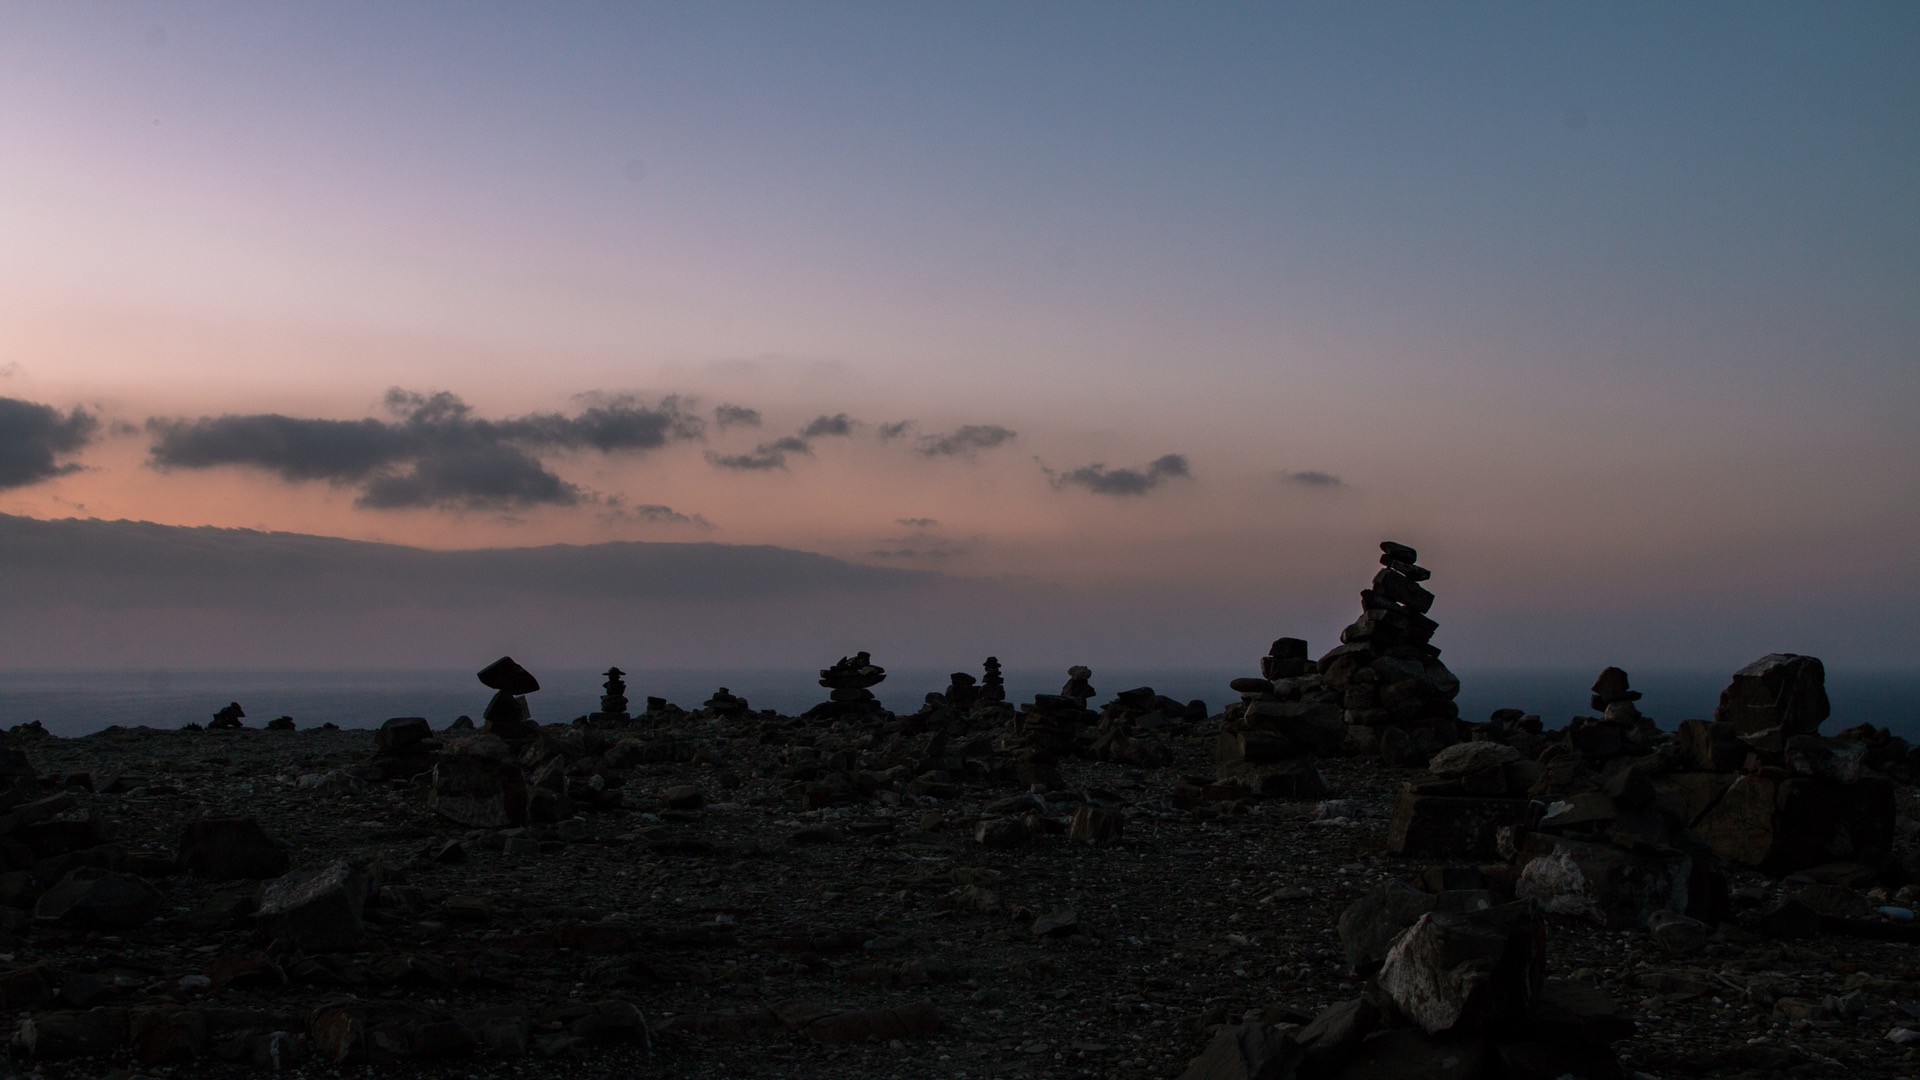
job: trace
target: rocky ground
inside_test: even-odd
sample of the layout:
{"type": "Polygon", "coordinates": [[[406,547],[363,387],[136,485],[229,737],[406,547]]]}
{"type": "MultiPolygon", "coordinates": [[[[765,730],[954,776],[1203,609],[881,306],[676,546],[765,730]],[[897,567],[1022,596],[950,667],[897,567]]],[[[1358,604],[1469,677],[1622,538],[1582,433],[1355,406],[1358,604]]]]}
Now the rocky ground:
{"type": "MultiPolygon", "coordinates": [[[[1170,727],[1144,763],[1063,757],[1044,794],[1003,770],[891,768],[883,749],[920,739],[895,720],[856,715],[828,722],[680,713],[614,728],[545,727],[529,751],[482,733],[447,733],[377,755],[374,732],[314,730],[116,731],[63,740],[15,729],[15,809],[0,817],[10,854],[0,901],[0,996],[17,1031],[8,1068],[26,1076],[344,1074],[455,1076],[1168,1077],[1179,1075],[1225,1023],[1295,1021],[1360,993],[1335,928],[1350,903],[1392,881],[1431,882],[1427,861],[1387,855],[1388,818],[1401,785],[1426,774],[1359,757],[1321,759],[1328,794],[1304,800],[1196,798],[1212,778],[1221,717],[1170,727]],[[252,817],[296,871],[339,865],[359,910],[259,912],[262,884],[229,878],[181,842],[191,821],[252,817]],[[536,786],[541,758],[562,763],[528,822],[474,828],[427,766],[451,756],[519,760],[536,786]],[[124,919],[101,896],[50,907],[45,894],[75,865],[144,880],[155,892],[124,919]]],[[[1593,983],[1617,999],[1634,1030],[1613,1045],[1627,1076],[1920,1075],[1920,1050],[1888,1035],[1920,1024],[1920,946],[1841,934],[1774,940],[1742,918],[1803,883],[1734,872],[1730,917],[1698,951],[1676,957],[1643,928],[1606,930],[1583,918],[1547,917],[1546,975],[1593,983]]],[[[1911,904],[1912,893],[1867,881],[1849,890],[1861,905],[1911,904]]],[[[1900,787],[1901,858],[1910,861],[1920,799],[1900,787]]]]}

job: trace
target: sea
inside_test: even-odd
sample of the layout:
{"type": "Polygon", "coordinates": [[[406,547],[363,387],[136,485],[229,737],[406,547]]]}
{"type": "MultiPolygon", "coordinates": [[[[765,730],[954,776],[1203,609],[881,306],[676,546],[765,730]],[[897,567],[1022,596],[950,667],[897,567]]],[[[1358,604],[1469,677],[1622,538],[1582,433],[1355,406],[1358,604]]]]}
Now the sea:
{"type": "MultiPolygon", "coordinates": [[[[288,715],[300,726],[374,727],[391,717],[420,716],[439,729],[463,714],[478,720],[491,694],[468,670],[276,671],[154,670],[150,671],[0,671],[0,729],[36,720],[59,737],[82,736],[113,726],[172,729],[193,722],[205,723],[228,702],[240,703],[251,727],[288,715]]],[[[651,694],[692,710],[723,686],[755,707],[795,715],[826,697],[812,670],[742,668],[634,671],[626,674],[632,708],[638,712],[651,694]]],[[[1458,700],[1463,718],[1483,721],[1496,708],[1517,708],[1540,715],[1550,729],[1592,712],[1587,701],[1594,670],[1456,670],[1463,686],[1458,700]]],[[[1827,684],[1833,714],[1822,730],[1830,733],[1867,722],[1920,743],[1920,671],[1829,670],[1827,684]]],[[[1640,710],[1668,729],[1690,717],[1711,717],[1728,672],[1675,670],[1632,672],[1632,685],[1643,693],[1640,710]]],[[[1113,668],[1094,670],[1095,705],[1121,690],[1144,686],[1181,701],[1204,700],[1213,713],[1237,696],[1226,687],[1242,670],[1113,668]]],[[[540,670],[541,691],[528,698],[536,721],[566,722],[597,709],[602,676],[597,670],[540,670]]],[[[945,669],[897,669],[874,691],[886,708],[907,713],[948,683],[945,669]]],[[[1005,673],[1009,699],[1018,701],[1061,690],[1063,671],[1008,669],[1005,673]]]]}

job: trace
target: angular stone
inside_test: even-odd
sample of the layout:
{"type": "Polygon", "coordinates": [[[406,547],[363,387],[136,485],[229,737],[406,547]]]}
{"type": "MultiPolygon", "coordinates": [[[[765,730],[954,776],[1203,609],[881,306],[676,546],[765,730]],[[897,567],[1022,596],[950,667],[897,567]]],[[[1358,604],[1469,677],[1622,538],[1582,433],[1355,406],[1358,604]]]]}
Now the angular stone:
{"type": "Polygon", "coordinates": [[[1615,846],[1554,837],[1549,851],[1526,861],[1515,884],[1516,897],[1538,901],[1547,913],[1587,918],[1606,928],[1619,929],[1645,925],[1653,913],[1664,910],[1683,911],[1687,908],[1694,860],[1684,854],[1664,855],[1631,851],[1615,846]]]}
{"type": "Polygon", "coordinates": [[[1291,1038],[1267,1025],[1259,1023],[1243,1023],[1222,1028],[1180,1076],[1179,1080],[1292,1080],[1304,1055],[1302,1050],[1291,1038]]]}
{"type": "Polygon", "coordinates": [[[290,863],[289,854],[251,817],[204,818],[188,823],[183,829],[178,847],[178,860],[181,868],[194,875],[214,880],[261,879],[276,878],[286,873],[290,863]]]}
{"type": "Polygon", "coordinates": [[[1099,846],[1108,844],[1119,838],[1123,831],[1125,820],[1121,814],[1110,810],[1084,805],[1077,808],[1071,818],[1069,826],[1069,841],[1099,846]]]}
{"type": "Polygon", "coordinates": [[[1493,894],[1481,889],[1450,890],[1435,894],[1420,891],[1396,882],[1374,890],[1355,900],[1344,909],[1337,923],[1337,930],[1350,972],[1356,977],[1374,974],[1398,938],[1422,916],[1434,911],[1465,912],[1493,906],[1493,894]]]}
{"type": "Polygon", "coordinates": [[[121,1052],[129,1038],[129,1014],[127,1008],[103,1007],[82,1011],[52,1011],[30,1016],[22,1020],[13,1039],[34,1060],[51,1061],[83,1056],[103,1056],[121,1052]]]}
{"type": "Polygon", "coordinates": [[[1783,737],[1813,734],[1830,714],[1830,705],[1824,686],[1824,666],[1817,658],[1795,654],[1770,654],[1737,671],[1721,696],[1714,720],[1733,724],[1738,733],[1750,736],[1778,728],[1783,737]]]}
{"type": "Polygon", "coordinates": [[[64,921],[86,926],[113,928],[130,928],[144,925],[162,912],[159,891],[138,877],[95,867],[81,866],[70,871],[39,898],[34,909],[35,918],[44,921],[64,921]]]}
{"type": "Polygon", "coordinates": [[[1487,769],[1499,767],[1519,760],[1521,755],[1514,747],[1493,742],[1463,742],[1439,750],[1428,763],[1428,771],[1439,778],[1460,778],[1487,769]]]}
{"type": "Polygon", "coordinates": [[[433,768],[430,805],[436,813],[458,824],[473,828],[500,828],[527,824],[529,792],[525,776],[517,766],[475,757],[454,756],[442,758],[433,768]]]}
{"type": "Polygon", "coordinates": [[[1656,941],[1672,956],[1688,956],[1696,954],[1704,948],[1711,936],[1713,928],[1702,921],[1671,910],[1662,910],[1652,913],[1647,922],[1647,928],[1656,941]]]}
{"type": "Polygon", "coordinates": [[[1740,775],[1715,804],[1693,826],[1719,856],[1735,864],[1779,875],[1843,860],[1879,867],[1891,860],[1894,835],[1894,794],[1891,781],[1870,778],[1850,785],[1809,778],[1781,778],[1758,774],[1740,775]]]}
{"type": "Polygon", "coordinates": [[[1534,916],[1531,904],[1519,902],[1466,913],[1425,915],[1391,948],[1376,981],[1401,1013],[1430,1035],[1463,1027],[1469,1031],[1487,1023],[1517,1020],[1526,1014],[1544,979],[1544,926],[1534,916]]]}
{"type": "Polygon", "coordinates": [[[1392,854],[1447,859],[1492,859],[1498,857],[1497,831],[1502,827],[1526,824],[1528,802],[1524,799],[1460,797],[1421,795],[1402,789],[1388,827],[1387,846],[1392,854]]]}
{"type": "Polygon", "coordinates": [[[1389,566],[1377,572],[1372,582],[1372,591],[1387,600],[1414,612],[1424,615],[1430,610],[1435,598],[1431,592],[1389,566]]]}
{"type": "Polygon", "coordinates": [[[503,656],[479,671],[477,676],[484,686],[507,694],[519,696],[537,692],[540,688],[537,678],[508,656],[503,656]]]}
{"type": "Polygon", "coordinates": [[[1380,1025],[1379,1009],[1364,996],[1337,1003],[1324,1009],[1303,1027],[1293,1033],[1293,1038],[1302,1050],[1300,1072],[1307,1075],[1323,1074],[1346,1059],[1359,1044],[1380,1025]]]}
{"type": "Polygon", "coordinates": [[[1408,563],[1414,563],[1418,561],[1418,555],[1417,550],[1409,546],[1391,541],[1381,541],[1380,548],[1383,553],[1382,560],[1391,560],[1408,563]]]}
{"type": "Polygon", "coordinates": [[[367,884],[342,861],[318,870],[296,871],[266,885],[256,920],[271,939],[309,950],[337,950],[351,948],[360,941],[365,927],[362,920],[367,884]]]}

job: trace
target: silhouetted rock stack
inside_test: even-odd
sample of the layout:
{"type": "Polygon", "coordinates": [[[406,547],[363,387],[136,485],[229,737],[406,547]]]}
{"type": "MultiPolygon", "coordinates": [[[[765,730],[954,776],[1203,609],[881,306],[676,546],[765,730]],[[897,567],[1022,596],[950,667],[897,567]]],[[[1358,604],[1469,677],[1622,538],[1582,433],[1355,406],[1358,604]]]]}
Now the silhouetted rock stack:
{"type": "Polygon", "coordinates": [[[1165,736],[1175,731],[1185,731],[1206,718],[1206,705],[1201,701],[1182,703],[1156,693],[1150,686],[1121,691],[1100,709],[1098,730],[1087,752],[1095,759],[1143,767],[1154,767],[1170,764],[1174,756],[1172,747],[1165,741],[1165,736]]]}
{"type": "Polygon", "coordinates": [[[830,689],[830,700],[816,705],[804,714],[806,720],[831,720],[853,717],[880,719],[889,715],[869,688],[885,680],[885,669],[871,663],[870,653],[862,651],[851,657],[844,657],[832,666],[820,671],[819,685],[830,689]]]}
{"type": "Polygon", "coordinates": [[[606,670],[599,710],[590,717],[593,722],[606,723],[624,723],[630,720],[628,699],[626,695],[628,687],[623,678],[624,673],[617,666],[606,670]]]}
{"type": "Polygon", "coordinates": [[[243,728],[242,719],[246,714],[238,702],[231,702],[216,712],[207,730],[223,730],[243,728]]]}
{"type": "Polygon", "coordinates": [[[997,703],[1006,701],[1005,687],[1000,664],[996,656],[990,656],[985,659],[983,666],[984,673],[981,682],[978,699],[982,703],[997,703]]]}
{"type": "MultiPolygon", "coordinates": [[[[700,707],[711,717],[729,718],[747,715],[751,710],[749,702],[745,699],[731,693],[728,688],[722,686],[700,707]]],[[[648,699],[650,714],[655,711],[652,707],[652,699],[648,699]]],[[[661,711],[671,707],[663,701],[661,711]]]]}
{"type": "Polygon", "coordinates": [[[540,687],[534,676],[510,657],[503,656],[476,674],[484,686],[496,691],[483,713],[483,730],[511,742],[528,740],[538,733],[537,725],[533,724],[525,696],[538,691],[540,687]]]}
{"type": "Polygon", "coordinates": [[[1068,669],[1068,680],[1064,685],[1060,696],[1073,699],[1079,702],[1083,708],[1088,700],[1095,696],[1097,692],[1091,684],[1091,671],[1089,667],[1076,665],[1068,669]]]}
{"type": "Polygon", "coordinates": [[[1341,633],[1341,644],[1321,658],[1318,665],[1321,686],[1342,692],[1346,723],[1359,729],[1352,734],[1353,746],[1374,745],[1387,763],[1397,767],[1421,767],[1440,749],[1463,738],[1455,699],[1460,681],[1439,661],[1440,651],[1430,643],[1438,625],[1428,616],[1434,595],[1419,583],[1430,578],[1430,571],[1417,565],[1415,549],[1387,540],[1381,544],[1383,569],[1375,575],[1371,588],[1362,591],[1362,615],[1341,633]]]}
{"type": "Polygon", "coordinates": [[[1313,754],[1341,751],[1347,738],[1340,693],[1322,687],[1313,661],[1307,659],[1307,642],[1296,638],[1276,639],[1260,667],[1271,676],[1234,678],[1229,685],[1242,699],[1227,706],[1215,749],[1217,780],[1207,791],[1213,798],[1232,799],[1259,796],[1297,799],[1320,798],[1329,789],[1313,761],[1313,754]]]}

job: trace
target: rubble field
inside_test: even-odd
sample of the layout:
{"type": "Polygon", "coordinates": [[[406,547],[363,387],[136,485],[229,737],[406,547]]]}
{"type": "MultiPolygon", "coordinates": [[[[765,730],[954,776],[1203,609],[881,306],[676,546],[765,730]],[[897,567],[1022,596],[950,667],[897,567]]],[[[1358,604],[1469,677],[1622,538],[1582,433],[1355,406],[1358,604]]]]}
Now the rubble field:
{"type": "Polygon", "coordinates": [[[610,671],[601,711],[571,723],[535,725],[527,701],[538,680],[505,657],[480,673],[493,694],[481,725],[396,718],[375,731],[250,725],[233,705],[204,730],[115,729],[67,740],[21,723],[0,746],[0,1003],[13,1030],[5,1068],[23,1076],[198,1076],[1175,1077],[1234,1080],[1334,1077],[1900,1077],[1920,1074],[1920,937],[1914,917],[1920,826],[1912,747],[1870,727],[1828,736],[1820,661],[1782,653],[1735,673],[1717,713],[1667,730],[1638,714],[1625,672],[1609,668],[1594,685],[1595,713],[1556,729],[1511,711],[1470,723],[1449,710],[1458,685],[1439,663],[1413,551],[1389,543],[1360,618],[1332,654],[1309,660],[1304,641],[1280,639],[1219,715],[1136,688],[1102,699],[1085,667],[1030,704],[1003,701],[996,660],[907,716],[884,712],[868,691],[885,673],[863,653],[822,670],[828,700],[801,717],[775,716],[723,691],[691,712],[654,698],[630,714],[621,671],[610,671]]]}

